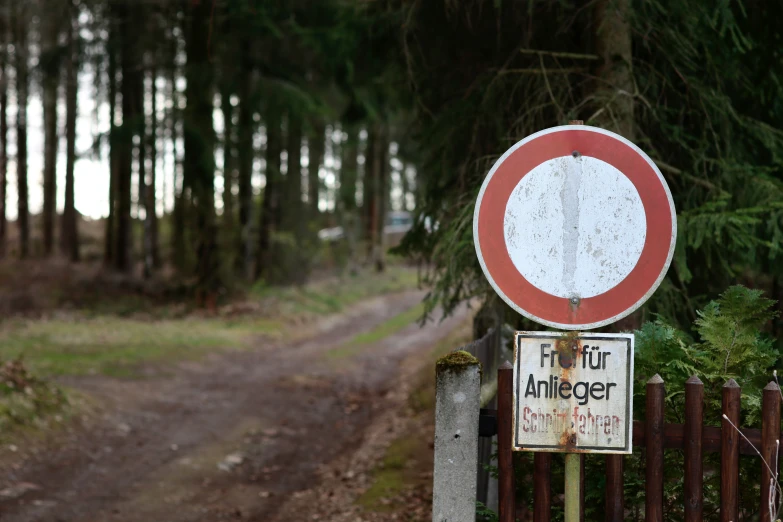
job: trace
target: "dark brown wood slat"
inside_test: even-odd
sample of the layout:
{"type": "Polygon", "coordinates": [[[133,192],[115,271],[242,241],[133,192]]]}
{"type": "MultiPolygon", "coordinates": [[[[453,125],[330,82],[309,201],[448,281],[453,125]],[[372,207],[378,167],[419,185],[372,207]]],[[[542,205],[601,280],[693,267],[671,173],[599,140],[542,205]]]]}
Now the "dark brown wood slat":
{"type": "Polygon", "coordinates": [[[534,513],[533,518],[534,522],[549,522],[551,519],[551,467],[552,453],[534,453],[534,513]]]}
{"type": "Polygon", "coordinates": [[[646,473],[645,522],[663,522],[663,486],[664,412],[665,385],[662,378],[656,374],[646,384],[646,417],[645,421],[646,447],[646,473]]]}
{"type": "Polygon", "coordinates": [[[498,470],[499,474],[498,487],[498,496],[499,522],[515,522],[515,498],[513,456],[512,448],[513,442],[513,366],[506,360],[498,370],[498,388],[497,392],[498,406],[498,470]]]}
{"type": "Polygon", "coordinates": [[[770,503],[770,497],[776,507],[780,499],[775,498],[775,491],[771,486],[771,481],[775,473],[779,468],[776,461],[777,453],[777,441],[779,436],[781,397],[778,384],[773,381],[764,388],[762,400],[762,423],[760,452],[762,460],[761,464],[761,491],[760,522],[770,522],[772,516],[768,507],[770,503]]]}
{"type": "MultiPolygon", "coordinates": [[[[685,429],[683,424],[666,424],[664,427],[664,449],[684,449],[685,443],[685,429]]],[[[721,444],[721,427],[704,426],[703,431],[702,448],[704,453],[713,452],[720,452],[721,444]]],[[[640,421],[634,421],[633,426],[633,447],[645,447],[646,443],[644,422],[640,421]]],[[[742,428],[740,431],[749,439],[751,443],[757,447],[761,444],[761,430],[742,428]]],[[[744,438],[739,441],[740,455],[748,455],[757,456],[756,452],[744,438]]],[[[783,432],[780,439],[783,440],[783,432]]]]}
{"type": "Polygon", "coordinates": [[[684,443],[685,460],[684,467],[685,474],[684,479],[685,522],[701,522],[703,511],[703,453],[702,448],[703,428],[704,390],[703,383],[694,375],[685,382],[685,410],[684,443]]]}
{"type": "Polygon", "coordinates": [[[739,385],[732,378],[722,387],[722,414],[729,419],[722,418],[721,445],[721,483],[720,506],[720,522],[734,522],[738,520],[739,502],[738,494],[739,474],[739,440],[741,436],[731,425],[729,421],[738,427],[740,420],[740,399],[741,391],[739,385]]]}
{"type": "Polygon", "coordinates": [[[624,456],[620,454],[612,454],[606,456],[606,483],[605,500],[606,522],[623,522],[624,518],[624,500],[623,477],[623,470],[624,456]]]}

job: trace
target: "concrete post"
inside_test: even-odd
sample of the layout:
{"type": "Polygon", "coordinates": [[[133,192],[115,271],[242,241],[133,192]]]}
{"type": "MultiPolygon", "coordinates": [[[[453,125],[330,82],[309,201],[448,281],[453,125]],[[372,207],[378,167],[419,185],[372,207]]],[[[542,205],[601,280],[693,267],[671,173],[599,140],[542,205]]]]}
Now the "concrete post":
{"type": "Polygon", "coordinates": [[[456,351],[438,360],[436,367],[435,445],[433,487],[433,522],[474,522],[477,485],[478,426],[480,403],[480,365],[478,359],[464,351],[456,351]]]}

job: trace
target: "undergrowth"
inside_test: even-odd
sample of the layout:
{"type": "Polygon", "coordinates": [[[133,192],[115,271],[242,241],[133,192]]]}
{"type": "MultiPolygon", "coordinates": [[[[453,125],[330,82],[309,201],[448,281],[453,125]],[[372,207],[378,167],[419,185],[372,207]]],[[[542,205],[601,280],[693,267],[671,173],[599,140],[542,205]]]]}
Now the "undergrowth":
{"type": "Polygon", "coordinates": [[[34,419],[57,411],[67,403],[66,395],[57,387],[37,377],[30,372],[22,359],[14,359],[5,361],[0,360],[0,432],[4,432],[15,427],[26,425],[34,419]]]}

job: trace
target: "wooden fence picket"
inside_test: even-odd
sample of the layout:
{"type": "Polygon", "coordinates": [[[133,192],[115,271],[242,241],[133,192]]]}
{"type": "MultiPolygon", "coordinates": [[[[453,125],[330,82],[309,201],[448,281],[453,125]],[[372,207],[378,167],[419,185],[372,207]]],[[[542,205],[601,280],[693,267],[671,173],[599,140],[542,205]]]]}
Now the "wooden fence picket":
{"type": "Polygon", "coordinates": [[[657,374],[646,383],[646,422],[645,426],[646,446],[646,494],[645,498],[646,506],[645,522],[663,522],[663,460],[664,438],[664,409],[665,387],[663,379],[657,374]]]}
{"type": "Polygon", "coordinates": [[[607,522],[622,522],[624,519],[624,502],[623,473],[624,455],[606,455],[606,481],[605,502],[606,518],[607,522]]]}
{"type": "Polygon", "coordinates": [[[779,470],[778,453],[778,447],[780,436],[780,416],[781,398],[780,389],[777,383],[773,381],[764,388],[762,399],[762,424],[761,445],[759,449],[761,453],[761,493],[760,522],[771,522],[769,504],[777,505],[780,499],[776,497],[774,488],[771,484],[779,470]]]}
{"type": "Polygon", "coordinates": [[[534,509],[533,522],[549,522],[551,519],[551,467],[552,453],[536,453],[534,456],[534,474],[533,478],[534,498],[534,509]]]}
{"type": "Polygon", "coordinates": [[[701,522],[703,514],[703,453],[702,444],[703,434],[704,386],[700,379],[694,375],[687,380],[685,386],[685,444],[684,449],[685,459],[684,470],[685,474],[684,478],[685,522],[701,522]]]}
{"type": "Polygon", "coordinates": [[[499,522],[515,522],[516,514],[512,443],[513,431],[513,366],[506,360],[498,370],[498,435],[498,470],[499,474],[498,491],[499,522]]]}
{"type": "Polygon", "coordinates": [[[740,419],[740,407],[741,389],[734,379],[729,379],[722,388],[722,413],[725,417],[721,419],[721,466],[720,517],[721,522],[734,522],[738,520],[739,506],[739,440],[741,436],[732,426],[739,427],[740,419]]]}

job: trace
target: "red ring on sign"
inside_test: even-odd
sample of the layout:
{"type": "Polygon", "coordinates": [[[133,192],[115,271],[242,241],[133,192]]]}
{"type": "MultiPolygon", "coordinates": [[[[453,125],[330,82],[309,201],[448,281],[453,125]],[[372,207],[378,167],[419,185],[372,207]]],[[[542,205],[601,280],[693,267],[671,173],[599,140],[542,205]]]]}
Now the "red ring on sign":
{"type": "Polygon", "coordinates": [[[532,316],[552,325],[583,325],[598,326],[623,317],[639,306],[647,293],[656,287],[671,258],[673,223],[673,208],[665,181],[641,152],[620,139],[596,130],[579,130],[571,128],[545,133],[524,143],[499,162],[485,186],[478,211],[477,235],[476,240],[488,275],[503,297],[532,316]],[[615,167],[633,183],[645,208],[647,230],[643,250],[634,268],[620,283],[602,294],[587,298],[582,298],[578,306],[573,306],[568,299],[549,294],[532,285],[515,267],[510,257],[505,243],[504,220],[508,200],[519,181],[537,166],[554,158],[571,155],[573,151],[599,159],[615,167]]]}

